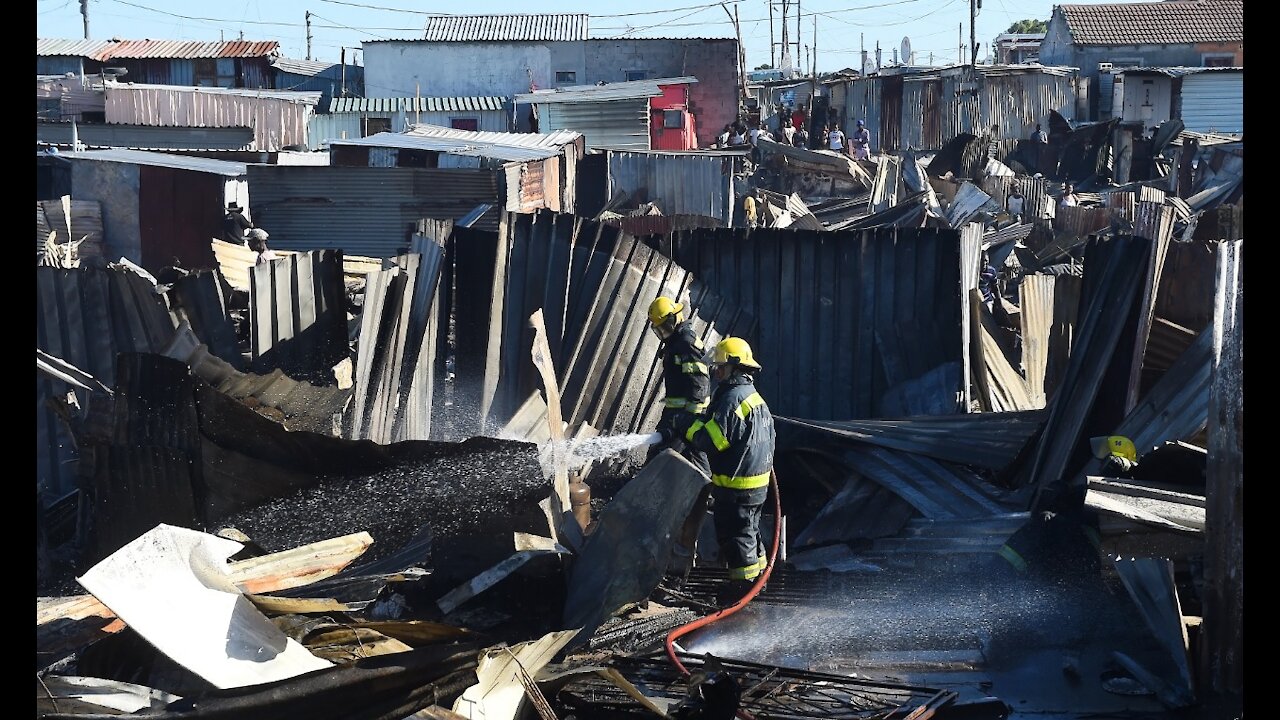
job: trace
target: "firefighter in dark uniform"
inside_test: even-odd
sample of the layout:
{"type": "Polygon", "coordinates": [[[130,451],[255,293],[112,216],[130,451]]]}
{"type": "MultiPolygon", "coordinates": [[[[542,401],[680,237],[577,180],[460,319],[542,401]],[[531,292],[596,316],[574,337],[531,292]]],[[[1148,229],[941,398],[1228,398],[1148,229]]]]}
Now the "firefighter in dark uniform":
{"type": "Polygon", "coordinates": [[[717,383],[706,412],[693,417],[683,416],[677,419],[677,430],[694,447],[708,454],[711,472],[714,525],[721,556],[727,563],[731,583],[720,596],[721,603],[728,604],[741,598],[768,564],[760,534],[760,520],[762,508],[767,498],[773,464],[775,433],[773,417],[763,398],[754,388],[752,372],[760,368],[747,341],[729,336],[716,345],[713,355],[713,373],[717,383]]]}
{"type": "Polygon", "coordinates": [[[660,350],[665,395],[663,409],[657,429],[668,441],[650,449],[651,456],[666,448],[670,448],[682,454],[706,474],[710,474],[706,455],[688,446],[674,430],[677,416],[695,415],[706,409],[710,392],[709,370],[704,361],[705,348],[695,334],[692,321],[684,319],[684,305],[666,297],[658,297],[649,305],[648,316],[651,327],[662,343],[660,350]]]}

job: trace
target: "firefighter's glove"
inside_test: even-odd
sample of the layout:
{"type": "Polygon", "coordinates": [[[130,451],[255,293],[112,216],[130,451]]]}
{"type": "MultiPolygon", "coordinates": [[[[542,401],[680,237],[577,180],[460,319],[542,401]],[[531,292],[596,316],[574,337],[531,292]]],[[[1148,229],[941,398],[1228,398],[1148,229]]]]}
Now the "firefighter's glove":
{"type": "Polygon", "coordinates": [[[1126,475],[1136,467],[1136,463],[1120,456],[1114,455],[1110,455],[1104,462],[1103,470],[1104,474],[1112,476],[1119,475],[1126,475]]]}

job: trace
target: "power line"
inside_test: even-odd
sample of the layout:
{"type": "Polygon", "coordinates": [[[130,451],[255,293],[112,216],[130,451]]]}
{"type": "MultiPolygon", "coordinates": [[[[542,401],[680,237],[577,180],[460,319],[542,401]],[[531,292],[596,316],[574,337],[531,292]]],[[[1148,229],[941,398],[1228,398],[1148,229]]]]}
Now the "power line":
{"type": "Polygon", "coordinates": [[[670,21],[662,22],[648,26],[629,30],[617,36],[619,38],[635,33],[674,23],[676,20],[680,20],[705,11],[709,7],[715,6],[708,6],[706,7],[701,7],[685,15],[674,18],[670,21]]]}
{"type": "MultiPolygon", "coordinates": [[[[342,0],[320,0],[321,2],[354,7],[437,17],[456,17],[458,14],[404,9],[350,2],[342,0]]],[[[673,8],[658,10],[616,14],[600,14],[588,13],[589,17],[598,18],[612,18],[650,15],[696,9],[716,7],[720,3],[711,3],[702,5],[673,8]]],[[[744,0],[725,0],[726,4],[736,4],[744,0]]]]}

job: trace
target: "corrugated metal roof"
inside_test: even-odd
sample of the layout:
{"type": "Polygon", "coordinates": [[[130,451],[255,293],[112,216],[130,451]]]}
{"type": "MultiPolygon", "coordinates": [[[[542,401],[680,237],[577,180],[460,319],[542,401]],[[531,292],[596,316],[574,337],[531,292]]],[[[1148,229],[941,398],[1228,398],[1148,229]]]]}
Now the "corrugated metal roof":
{"type": "Polygon", "coordinates": [[[320,91],[296,91],[261,89],[206,87],[134,83],[123,83],[107,82],[106,87],[107,92],[114,90],[162,90],[170,92],[188,92],[194,94],[228,95],[262,99],[274,99],[317,106],[322,95],[320,91]]]}
{"type": "MultiPolygon", "coordinates": [[[[459,219],[480,203],[499,203],[494,170],[459,169],[277,166],[252,164],[249,168],[251,211],[257,222],[270,233],[273,247],[300,250],[339,248],[346,253],[388,258],[406,244],[406,229],[422,219],[459,219]]],[[[497,226],[486,215],[478,224],[488,230],[497,226]]]]}
{"type": "Polygon", "coordinates": [[[382,132],[365,138],[331,140],[331,145],[347,145],[371,147],[388,147],[423,150],[458,155],[490,158],[509,162],[544,159],[561,154],[564,145],[574,142],[582,133],[564,130],[546,134],[520,133],[476,132],[426,125],[415,125],[403,133],[382,132]]]}
{"type": "Polygon", "coordinates": [[[1162,2],[1138,2],[1091,4],[1068,4],[1059,6],[1071,35],[1071,42],[1078,45],[1184,44],[1206,42],[1243,42],[1243,0],[1166,0],[1162,2]]]}
{"type": "Polygon", "coordinates": [[[515,102],[523,104],[530,103],[534,104],[578,102],[603,102],[613,100],[655,97],[662,94],[661,85],[692,84],[699,82],[696,77],[686,76],[685,77],[665,78],[618,82],[601,85],[572,86],[551,90],[544,90],[515,95],[515,102]]]}
{"type": "Polygon", "coordinates": [[[1111,74],[1156,74],[1171,77],[1180,77],[1207,72],[1243,73],[1243,67],[1236,66],[1230,67],[1207,67],[1185,66],[1153,67],[1134,66],[1114,69],[1111,74]]]}
{"type": "Polygon", "coordinates": [[[427,19],[423,40],[430,41],[582,41],[588,38],[588,14],[575,14],[458,15],[432,16],[427,19]]]}
{"type": "Polygon", "coordinates": [[[186,59],[225,58],[251,58],[271,56],[279,51],[278,41],[242,41],[208,42],[153,40],[110,40],[104,41],[61,39],[37,39],[36,56],[78,56],[100,61],[115,59],[181,58],[186,59]]]}
{"type": "Polygon", "coordinates": [[[438,97],[360,98],[335,98],[330,102],[329,113],[356,112],[378,112],[383,113],[406,112],[444,112],[461,111],[465,112],[498,111],[503,110],[505,98],[498,96],[474,96],[470,97],[438,97]]]}
{"type": "MultiPolygon", "coordinates": [[[[254,142],[253,130],[247,127],[221,128],[159,127],[135,125],[99,124],[82,123],[77,126],[78,141],[89,148],[125,148],[133,150],[194,150],[227,151],[251,150],[254,142]]],[[[69,147],[73,136],[70,123],[37,122],[37,142],[69,147]]]]}
{"type": "MultiPolygon", "coordinates": [[[[279,57],[273,57],[270,61],[271,66],[285,73],[309,76],[314,76],[322,73],[332,68],[341,66],[331,62],[279,57]]],[[[352,68],[357,67],[348,65],[352,68]]]]}
{"type": "Polygon", "coordinates": [[[75,152],[60,153],[60,157],[75,159],[109,162],[116,162],[197,171],[235,177],[246,175],[247,164],[243,163],[125,149],[106,149],[75,152]]]}

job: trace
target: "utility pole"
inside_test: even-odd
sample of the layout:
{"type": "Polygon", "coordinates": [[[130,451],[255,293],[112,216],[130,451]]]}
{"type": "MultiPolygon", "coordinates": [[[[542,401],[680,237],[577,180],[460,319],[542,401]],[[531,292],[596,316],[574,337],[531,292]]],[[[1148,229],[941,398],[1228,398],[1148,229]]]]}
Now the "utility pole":
{"type": "Polygon", "coordinates": [[[875,66],[878,73],[882,65],[882,53],[878,39],[876,43],[875,54],[875,66]]]}
{"type": "Polygon", "coordinates": [[[814,90],[816,93],[816,80],[817,76],[816,69],[817,47],[817,17],[815,13],[813,20],[814,20],[813,45],[813,54],[812,75],[814,79],[814,90]]]}
{"type": "MultiPolygon", "coordinates": [[[[341,81],[341,97],[346,97],[347,95],[345,80],[346,72],[345,51],[347,49],[343,45],[340,49],[341,81]]],[[[310,53],[308,53],[308,60],[310,60],[310,53]]]]}
{"type": "MultiPolygon", "coordinates": [[[[795,31],[796,35],[797,53],[797,60],[799,56],[799,50],[801,38],[801,25],[800,0],[796,0],[796,27],[795,31]]],[[[814,46],[815,57],[816,59],[816,45],[814,46]]]]}
{"type": "Polygon", "coordinates": [[[958,49],[957,64],[963,65],[964,50],[963,35],[963,23],[960,23],[958,27],[958,49]]]}
{"type": "Polygon", "coordinates": [[[773,12],[774,4],[772,0],[768,3],[769,11],[770,35],[770,66],[775,69],[779,66],[776,60],[776,44],[774,22],[773,12]]]}
{"type": "Polygon", "coordinates": [[[306,11],[305,15],[306,33],[306,59],[310,61],[312,59],[312,43],[311,20],[311,15],[310,11],[306,11]]]}
{"type": "Polygon", "coordinates": [[[976,61],[978,52],[978,47],[976,41],[975,23],[977,10],[980,8],[980,0],[970,0],[970,34],[971,56],[971,65],[976,65],[976,61]]]}
{"type": "Polygon", "coordinates": [[[782,0],[781,13],[781,23],[782,27],[781,38],[782,53],[780,59],[780,66],[788,68],[799,63],[800,60],[798,50],[793,64],[788,62],[791,56],[790,45],[788,38],[788,27],[787,20],[788,0],[782,0]]]}
{"type": "Polygon", "coordinates": [[[89,0],[80,0],[80,6],[83,19],[83,25],[84,39],[88,40],[90,36],[88,5],[89,0]]]}

